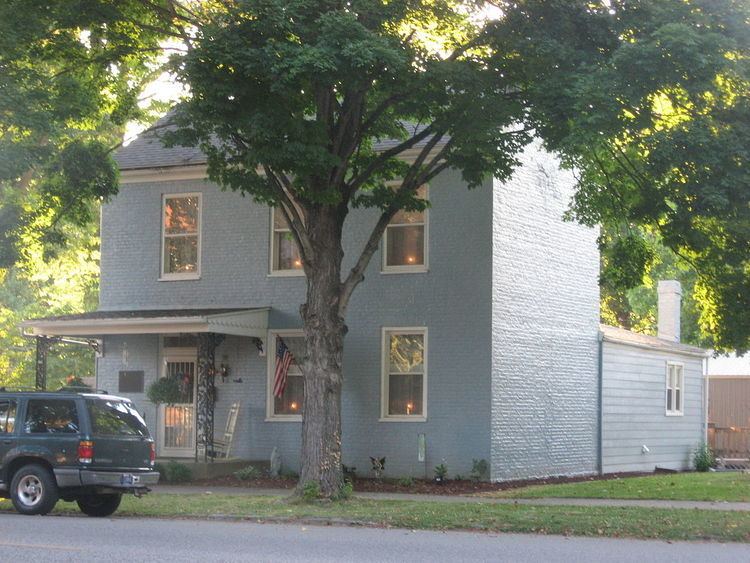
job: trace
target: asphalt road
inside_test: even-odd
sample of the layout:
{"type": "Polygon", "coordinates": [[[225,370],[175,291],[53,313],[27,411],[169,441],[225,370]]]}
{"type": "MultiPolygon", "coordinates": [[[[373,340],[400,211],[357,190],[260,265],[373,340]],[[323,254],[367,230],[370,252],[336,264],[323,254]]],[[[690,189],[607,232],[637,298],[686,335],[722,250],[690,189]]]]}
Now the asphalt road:
{"type": "Polygon", "coordinates": [[[156,562],[313,561],[379,562],[392,561],[447,561],[582,562],[586,561],[689,562],[750,561],[750,546],[735,544],[667,542],[505,534],[446,533],[418,531],[264,524],[240,522],[114,518],[98,519],[79,517],[27,517],[3,513],[0,517],[0,561],[70,562],[156,562]]]}

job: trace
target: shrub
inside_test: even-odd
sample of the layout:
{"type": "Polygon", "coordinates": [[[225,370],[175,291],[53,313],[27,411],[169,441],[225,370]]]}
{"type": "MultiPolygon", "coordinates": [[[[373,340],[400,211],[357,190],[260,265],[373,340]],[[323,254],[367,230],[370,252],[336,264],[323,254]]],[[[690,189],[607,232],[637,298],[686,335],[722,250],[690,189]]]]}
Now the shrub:
{"type": "Polygon", "coordinates": [[[320,497],[320,488],[318,483],[314,481],[309,481],[304,484],[302,491],[302,500],[309,502],[314,501],[320,497]]]}
{"type": "Polygon", "coordinates": [[[407,477],[403,477],[397,481],[398,485],[404,487],[411,487],[413,486],[415,482],[413,478],[408,476],[407,477]]]}
{"type": "Polygon", "coordinates": [[[465,479],[463,475],[461,474],[457,474],[454,476],[454,480],[458,481],[462,481],[465,479]]]}
{"type": "Polygon", "coordinates": [[[435,467],[434,472],[437,481],[443,481],[447,477],[448,471],[447,465],[444,462],[435,467]]]}
{"type": "Polygon", "coordinates": [[[155,405],[162,404],[174,404],[179,402],[181,397],[180,386],[179,382],[176,378],[170,377],[171,378],[164,377],[155,381],[149,385],[146,391],[147,398],[155,405]]]}
{"type": "Polygon", "coordinates": [[[155,471],[159,472],[160,476],[159,478],[159,482],[166,482],[167,480],[167,473],[165,465],[161,463],[156,463],[153,467],[154,471],[155,471]]]}
{"type": "Polygon", "coordinates": [[[714,453],[706,443],[702,444],[695,450],[693,458],[695,469],[700,472],[706,472],[716,465],[716,459],[714,453]]]}
{"type": "Polygon", "coordinates": [[[337,500],[346,500],[352,497],[353,493],[353,485],[351,481],[346,480],[341,486],[338,493],[336,497],[337,500]]]}
{"type": "Polygon", "coordinates": [[[245,467],[235,472],[234,471],[234,476],[241,480],[251,480],[260,478],[262,475],[261,471],[257,467],[250,465],[245,467]]]}
{"type": "Polygon", "coordinates": [[[172,483],[180,483],[190,481],[192,478],[192,471],[187,465],[173,461],[169,461],[164,468],[167,482],[172,483]]]}
{"type": "Polygon", "coordinates": [[[489,466],[488,462],[484,459],[476,460],[478,459],[472,459],[472,467],[471,471],[469,475],[471,480],[476,481],[480,481],[486,479],[489,475],[489,466]]]}

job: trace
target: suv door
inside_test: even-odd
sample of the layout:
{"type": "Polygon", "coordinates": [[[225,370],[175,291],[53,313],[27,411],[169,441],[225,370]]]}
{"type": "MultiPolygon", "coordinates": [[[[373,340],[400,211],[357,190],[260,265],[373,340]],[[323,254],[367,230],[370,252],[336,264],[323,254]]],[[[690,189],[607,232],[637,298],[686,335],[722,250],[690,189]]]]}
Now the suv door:
{"type": "Polygon", "coordinates": [[[76,399],[70,398],[48,398],[34,397],[27,400],[23,424],[17,439],[20,447],[24,452],[43,457],[56,467],[73,466],[77,465],[77,455],[81,429],[76,399]]]}
{"type": "Polygon", "coordinates": [[[17,406],[17,400],[14,398],[0,397],[0,482],[4,481],[4,469],[6,466],[6,460],[16,446],[17,437],[15,433],[17,406]]]}

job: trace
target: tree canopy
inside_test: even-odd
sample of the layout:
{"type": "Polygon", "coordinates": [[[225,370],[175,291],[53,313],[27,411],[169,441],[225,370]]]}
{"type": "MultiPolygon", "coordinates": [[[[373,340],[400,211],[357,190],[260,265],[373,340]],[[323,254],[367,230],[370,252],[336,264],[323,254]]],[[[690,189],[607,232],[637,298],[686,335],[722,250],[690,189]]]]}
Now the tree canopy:
{"type": "Polygon", "coordinates": [[[160,60],[187,92],[163,132],[165,143],[198,146],[208,155],[208,176],[224,188],[237,190],[281,210],[297,243],[306,275],[307,297],[300,310],[305,331],[303,448],[300,484],[316,482],[327,497],[335,494],[341,482],[340,400],[346,311],[388,224],[398,210],[420,210],[426,205],[416,190],[448,167],[459,171],[470,188],[490,177],[510,178],[520,149],[536,135],[579,175],[578,189],[569,218],[606,228],[601,238],[607,283],[626,288],[636,286],[654,261],[653,237],[695,269],[702,322],[720,346],[744,350],[750,345],[750,222],[748,170],[750,93],[750,5],[738,0],[585,0],[460,1],[456,0],[55,0],[7,3],[0,15],[0,87],[8,94],[0,104],[0,180],[22,188],[33,175],[42,200],[85,215],[84,199],[109,196],[116,191],[116,175],[101,133],[138,113],[138,94],[160,60]],[[351,208],[374,207],[381,213],[350,272],[342,272],[342,230],[351,208]],[[488,18],[485,9],[494,6],[499,17],[488,18]],[[26,24],[32,6],[40,15],[26,24]],[[391,139],[380,151],[375,144],[391,139]]]}
{"type": "Polygon", "coordinates": [[[609,5],[555,0],[520,2],[507,11],[500,50],[517,49],[528,75],[529,119],[550,148],[564,155],[566,164],[580,171],[579,187],[570,215],[585,223],[606,225],[602,245],[605,259],[604,280],[623,291],[638,285],[655,257],[655,246],[648,241],[655,237],[696,272],[695,293],[700,309],[700,323],[717,348],[750,348],[750,185],[750,28],[750,2],[731,0],[612,1],[609,5]]]}

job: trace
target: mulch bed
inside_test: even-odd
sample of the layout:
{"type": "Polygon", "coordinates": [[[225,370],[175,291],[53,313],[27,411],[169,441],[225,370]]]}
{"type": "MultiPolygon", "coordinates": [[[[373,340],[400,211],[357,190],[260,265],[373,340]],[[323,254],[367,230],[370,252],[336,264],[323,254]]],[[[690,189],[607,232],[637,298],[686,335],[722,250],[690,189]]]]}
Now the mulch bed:
{"type": "MultiPolygon", "coordinates": [[[[400,493],[435,495],[466,495],[476,493],[499,491],[534,485],[555,484],[616,479],[625,477],[644,476],[654,474],[639,472],[588,476],[568,477],[555,477],[540,479],[519,480],[497,483],[466,480],[448,480],[441,484],[436,483],[431,480],[415,479],[411,485],[400,484],[398,480],[385,478],[379,479],[357,477],[354,481],[354,492],[365,492],[400,493]]],[[[232,475],[194,481],[186,484],[203,487],[222,486],[245,488],[286,489],[293,489],[297,482],[296,478],[284,477],[274,479],[270,478],[260,478],[249,480],[241,480],[232,475]]]]}

